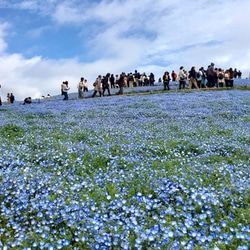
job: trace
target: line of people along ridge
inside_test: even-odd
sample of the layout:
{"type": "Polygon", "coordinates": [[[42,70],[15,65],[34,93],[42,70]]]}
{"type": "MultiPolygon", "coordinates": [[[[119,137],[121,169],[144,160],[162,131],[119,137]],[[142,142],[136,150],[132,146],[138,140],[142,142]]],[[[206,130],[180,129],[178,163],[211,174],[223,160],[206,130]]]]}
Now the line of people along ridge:
{"type": "MultiPolygon", "coordinates": [[[[233,87],[234,78],[241,78],[242,74],[240,70],[230,68],[226,70],[214,67],[214,63],[211,63],[206,70],[202,67],[197,70],[194,65],[188,72],[182,65],[180,68],[178,74],[173,70],[170,74],[168,71],[164,72],[163,76],[158,79],[158,82],[163,84],[163,90],[170,90],[170,81],[177,82],[179,85],[179,89],[205,88],[224,87],[233,87]]],[[[153,72],[146,76],[146,73],[141,73],[136,70],[133,73],[131,72],[127,74],[124,72],[115,75],[108,72],[105,76],[99,75],[96,79],[93,84],[94,89],[92,97],[95,97],[97,93],[101,96],[105,96],[105,92],[109,96],[111,95],[110,88],[117,88],[118,90],[117,94],[123,95],[123,89],[129,87],[154,86],[156,81],[153,72]]],[[[84,98],[84,92],[88,92],[88,81],[82,76],[77,86],[78,92],[78,98],[84,98]]],[[[63,100],[68,100],[68,93],[70,89],[68,81],[64,81],[61,85],[61,95],[63,95],[63,100]]],[[[7,104],[14,103],[15,98],[13,94],[7,93],[7,104]]],[[[31,96],[24,99],[24,104],[30,104],[32,100],[31,96]]],[[[0,106],[2,105],[1,92],[0,93],[0,106]]],[[[51,97],[48,93],[47,97],[43,96],[41,98],[47,98],[51,97]]],[[[0,86],[0,92],[1,90],[1,84],[0,86]]]]}
{"type": "MultiPolygon", "coordinates": [[[[242,72],[239,70],[230,68],[226,70],[219,68],[215,68],[213,63],[211,63],[206,70],[202,67],[197,70],[194,65],[188,72],[183,66],[180,67],[178,75],[174,70],[170,74],[168,71],[164,72],[163,76],[158,79],[158,82],[163,83],[163,90],[170,90],[169,83],[170,85],[170,81],[179,82],[179,89],[191,88],[203,88],[226,87],[233,87],[233,83],[235,78],[241,78],[242,72]]],[[[99,75],[98,76],[93,84],[94,89],[92,97],[94,97],[98,94],[99,97],[107,95],[107,96],[111,96],[110,89],[113,88],[117,88],[118,90],[117,94],[123,94],[123,89],[129,87],[154,86],[155,84],[155,77],[153,73],[147,75],[144,73],[140,74],[136,69],[133,74],[132,72],[127,74],[123,71],[120,75],[116,74],[107,73],[105,76],[99,75]]],[[[82,76],[77,86],[78,92],[78,98],[84,98],[84,92],[88,92],[88,81],[82,76]]],[[[68,92],[70,89],[68,81],[66,81],[61,84],[61,93],[64,97],[63,100],[68,100],[68,92]]]]}

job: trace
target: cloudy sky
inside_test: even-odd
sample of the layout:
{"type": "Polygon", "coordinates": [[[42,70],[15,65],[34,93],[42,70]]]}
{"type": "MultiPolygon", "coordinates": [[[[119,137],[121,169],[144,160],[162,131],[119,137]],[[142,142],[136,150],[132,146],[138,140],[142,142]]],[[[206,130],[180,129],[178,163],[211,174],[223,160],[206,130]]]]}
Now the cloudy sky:
{"type": "Polygon", "coordinates": [[[60,86],[62,81],[68,80],[71,88],[70,92],[77,92],[76,86],[82,76],[88,79],[90,87],[98,74],[132,72],[136,69],[147,74],[153,72],[157,79],[166,71],[178,70],[182,64],[188,71],[191,66],[206,67],[213,61],[216,67],[229,68],[237,68],[243,72],[243,77],[248,77],[250,70],[250,48],[249,44],[250,36],[249,27],[250,19],[249,15],[250,5],[250,0],[216,0],[212,1],[204,0],[92,0],[0,0],[0,84],[2,84],[2,100],[5,101],[7,92],[13,92],[17,100],[22,100],[26,97],[38,98],[48,94],[55,95],[60,94],[60,86]]]}

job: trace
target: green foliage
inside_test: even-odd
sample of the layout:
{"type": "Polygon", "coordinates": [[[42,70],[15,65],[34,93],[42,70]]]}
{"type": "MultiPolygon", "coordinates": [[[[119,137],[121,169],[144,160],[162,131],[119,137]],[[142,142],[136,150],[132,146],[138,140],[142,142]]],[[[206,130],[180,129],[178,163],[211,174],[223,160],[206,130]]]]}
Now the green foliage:
{"type": "Polygon", "coordinates": [[[26,133],[25,129],[23,127],[13,124],[8,124],[1,127],[0,128],[0,132],[3,138],[10,141],[13,140],[18,140],[23,137],[26,133]]]}

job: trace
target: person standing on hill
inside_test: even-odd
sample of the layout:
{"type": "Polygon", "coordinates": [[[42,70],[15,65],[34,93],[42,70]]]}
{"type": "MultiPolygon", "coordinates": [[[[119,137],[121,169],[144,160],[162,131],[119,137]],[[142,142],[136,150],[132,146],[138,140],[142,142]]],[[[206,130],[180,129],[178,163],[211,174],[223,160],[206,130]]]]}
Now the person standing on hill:
{"type": "Polygon", "coordinates": [[[124,71],[121,75],[120,73],[119,81],[118,79],[119,90],[117,94],[123,95],[124,81],[125,75],[124,71]]]}
{"type": "Polygon", "coordinates": [[[115,88],[115,79],[114,74],[111,74],[110,79],[111,88],[115,88]]]}
{"type": "Polygon", "coordinates": [[[117,74],[116,73],[115,80],[115,88],[119,88],[119,80],[120,76],[117,74]]]}
{"type": "Polygon", "coordinates": [[[233,87],[234,85],[234,72],[232,68],[230,68],[229,71],[229,79],[230,77],[229,84],[230,86],[228,87],[233,87]]]}
{"type": "Polygon", "coordinates": [[[103,87],[102,85],[103,92],[103,97],[106,89],[108,92],[109,97],[111,95],[110,92],[110,73],[107,73],[103,80],[103,87]]]}
{"type": "Polygon", "coordinates": [[[225,69],[224,76],[225,87],[230,87],[230,73],[228,69],[226,71],[225,69]]]}
{"type": "Polygon", "coordinates": [[[87,79],[84,79],[83,88],[83,92],[88,92],[88,83],[87,79]]]}
{"type": "Polygon", "coordinates": [[[201,88],[202,76],[202,72],[200,68],[197,72],[196,79],[198,88],[201,88]]]}
{"type": "Polygon", "coordinates": [[[78,98],[80,99],[84,98],[83,88],[84,86],[84,79],[85,78],[81,77],[80,82],[79,82],[77,87],[78,89],[78,98]]]}
{"type": "Polygon", "coordinates": [[[168,90],[166,89],[170,90],[169,83],[171,79],[170,80],[170,76],[168,71],[166,71],[163,76],[163,78],[164,90],[168,90]]]}
{"type": "Polygon", "coordinates": [[[128,87],[135,87],[133,85],[134,81],[132,72],[130,72],[128,76],[128,87]]]}
{"type": "Polygon", "coordinates": [[[177,75],[174,71],[174,69],[171,74],[172,78],[172,81],[176,81],[177,77],[177,75]]]}
{"type": "Polygon", "coordinates": [[[197,80],[196,82],[197,76],[197,72],[195,70],[195,66],[193,66],[190,71],[189,74],[189,87],[187,88],[192,89],[193,86],[198,89],[197,80]]]}
{"type": "Polygon", "coordinates": [[[15,99],[14,95],[13,94],[12,92],[10,95],[10,102],[13,103],[14,103],[15,99]]]}
{"type": "Polygon", "coordinates": [[[10,93],[7,93],[7,104],[10,104],[11,103],[10,98],[10,93]]]}
{"type": "Polygon", "coordinates": [[[203,67],[202,67],[198,70],[200,71],[202,75],[201,84],[201,88],[206,88],[206,73],[203,67]]]}
{"type": "Polygon", "coordinates": [[[179,80],[179,89],[183,88],[184,90],[185,88],[187,76],[183,66],[181,66],[180,69],[178,76],[179,80]]]}
{"type": "Polygon", "coordinates": [[[207,86],[208,88],[212,88],[215,86],[215,82],[214,73],[215,75],[214,68],[214,63],[212,63],[208,66],[207,71],[207,86]]]}
{"type": "Polygon", "coordinates": [[[233,72],[233,78],[237,78],[238,72],[236,68],[235,68],[233,72]]]}
{"type": "Polygon", "coordinates": [[[136,69],[134,73],[135,79],[135,87],[136,87],[140,86],[140,82],[139,84],[140,80],[140,74],[136,69]]]}
{"type": "Polygon", "coordinates": [[[220,67],[218,70],[218,87],[224,87],[224,73],[220,67]]]}
{"type": "Polygon", "coordinates": [[[70,88],[68,85],[68,81],[65,81],[63,85],[63,91],[64,99],[62,100],[68,100],[68,92],[70,88]]]}
{"type": "Polygon", "coordinates": [[[149,76],[149,84],[150,86],[154,86],[155,78],[153,73],[151,72],[149,76]]]}
{"type": "Polygon", "coordinates": [[[94,91],[92,97],[95,97],[96,93],[99,92],[100,98],[102,96],[101,91],[101,83],[102,77],[100,74],[96,80],[93,85],[94,87],[94,91]]]}

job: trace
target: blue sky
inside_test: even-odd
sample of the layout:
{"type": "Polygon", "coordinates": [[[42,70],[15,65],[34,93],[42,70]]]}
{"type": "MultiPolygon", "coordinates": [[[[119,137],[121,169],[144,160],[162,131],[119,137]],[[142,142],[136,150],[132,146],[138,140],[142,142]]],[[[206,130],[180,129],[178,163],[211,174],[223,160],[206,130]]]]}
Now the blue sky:
{"type": "Polygon", "coordinates": [[[132,72],[136,69],[147,74],[153,72],[157,78],[163,75],[164,71],[178,71],[181,64],[188,70],[193,66],[206,68],[213,61],[216,67],[220,67],[225,69],[230,67],[240,69],[243,73],[243,77],[247,77],[250,71],[249,18],[250,1],[246,0],[223,1],[219,0],[210,1],[204,0],[191,1],[179,0],[93,0],[28,0],[24,1],[10,0],[0,0],[0,83],[2,87],[2,101],[6,100],[5,96],[9,92],[13,92],[17,100],[21,100],[28,96],[35,98],[49,94],[53,95],[60,94],[60,85],[62,81],[68,80],[71,87],[71,92],[77,92],[76,86],[82,76],[88,79],[90,87],[98,74],[132,72]]]}

